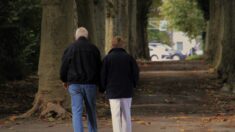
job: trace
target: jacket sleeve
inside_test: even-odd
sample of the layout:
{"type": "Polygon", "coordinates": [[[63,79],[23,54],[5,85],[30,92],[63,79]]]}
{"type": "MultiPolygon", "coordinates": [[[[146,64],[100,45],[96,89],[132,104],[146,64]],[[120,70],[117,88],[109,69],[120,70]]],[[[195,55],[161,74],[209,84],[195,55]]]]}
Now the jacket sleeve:
{"type": "Polygon", "coordinates": [[[134,87],[136,87],[139,79],[139,69],[138,65],[136,61],[132,56],[131,58],[132,62],[131,60],[132,65],[131,63],[132,68],[131,66],[132,70],[132,74],[134,83],[134,87]]]}
{"type": "Polygon", "coordinates": [[[99,88],[100,90],[101,86],[101,77],[100,73],[101,73],[102,62],[100,53],[98,49],[97,50],[97,60],[96,58],[97,62],[98,71],[97,80],[97,85],[99,88]]]}
{"type": "Polygon", "coordinates": [[[107,79],[108,69],[106,68],[108,68],[107,64],[108,66],[107,58],[104,58],[103,63],[102,61],[101,75],[101,86],[99,90],[101,91],[99,92],[103,92],[101,93],[105,92],[107,83],[107,79]]]}
{"type": "Polygon", "coordinates": [[[68,48],[64,51],[64,53],[62,58],[62,62],[60,70],[60,77],[61,81],[66,83],[67,81],[67,75],[69,67],[69,64],[71,60],[71,54],[68,48]]]}

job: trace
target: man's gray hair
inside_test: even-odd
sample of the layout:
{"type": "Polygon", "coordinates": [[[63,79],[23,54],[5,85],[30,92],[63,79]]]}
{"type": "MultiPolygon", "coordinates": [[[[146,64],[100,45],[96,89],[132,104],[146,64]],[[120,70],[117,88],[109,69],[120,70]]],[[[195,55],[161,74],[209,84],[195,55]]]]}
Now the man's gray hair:
{"type": "Polygon", "coordinates": [[[81,37],[85,37],[88,38],[88,32],[86,28],[84,27],[80,27],[78,28],[77,29],[75,34],[75,38],[76,40],[81,37]]]}

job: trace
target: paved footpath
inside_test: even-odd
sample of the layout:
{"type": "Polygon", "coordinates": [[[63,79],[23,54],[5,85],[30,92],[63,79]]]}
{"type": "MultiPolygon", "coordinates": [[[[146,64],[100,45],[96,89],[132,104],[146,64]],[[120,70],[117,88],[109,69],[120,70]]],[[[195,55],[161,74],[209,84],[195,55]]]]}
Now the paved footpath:
{"type": "MultiPolygon", "coordinates": [[[[180,116],[171,116],[163,117],[165,116],[153,117],[133,117],[133,132],[235,132],[235,116],[225,116],[221,115],[213,116],[186,116],[182,115],[180,116]]],[[[60,121],[52,122],[48,122],[42,121],[35,119],[27,119],[29,120],[24,120],[7,123],[3,125],[0,125],[0,132],[72,132],[72,126],[70,121],[64,122],[66,121],[58,122],[60,121]]],[[[99,132],[112,132],[111,121],[110,119],[99,119],[99,132]]],[[[87,128],[85,125],[85,132],[87,132],[87,128]]]]}
{"type": "MultiPolygon", "coordinates": [[[[229,92],[225,93],[220,90],[222,86],[214,73],[211,73],[207,66],[202,62],[170,62],[154,63],[144,63],[140,66],[141,72],[139,87],[136,90],[133,100],[132,110],[133,118],[133,132],[235,132],[235,95],[229,92]]],[[[30,118],[32,119],[22,120],[11,122],[0,121],[0,132],[72,132],[72,128],[71,121],[62,121],[48,122],[30,118]]],[[[110,117],[108,116],[107,119],[101,118],[98,120],[99,132],[112,132],[112,129],[110,117]]],[[[102,103],[104,99],[100,98],[98,111],[100,112],[99,117],[104,117],[111,114],[106,104],[102,103]]],[[[87,128],[85,124],[85,132],[87,132],[87,128]]]]}

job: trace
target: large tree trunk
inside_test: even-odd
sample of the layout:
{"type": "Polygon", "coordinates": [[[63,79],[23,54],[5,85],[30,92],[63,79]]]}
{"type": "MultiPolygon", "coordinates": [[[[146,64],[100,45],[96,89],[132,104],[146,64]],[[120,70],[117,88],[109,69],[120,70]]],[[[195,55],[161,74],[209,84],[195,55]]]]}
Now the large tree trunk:
{"type": "Polygon", "coordinates": [[[125,39],[126,43],[126,48],[128,52],[136,58],[142,58],[144,59],[149,58],[149,53],[147,41],[147,25],[148,21],[147,17],[149,8],[151,4],[151,0],[148,0],[147,2],[139,0],[128,0],[130,1],[124,0],[108,0],[106,4],[106,18],[105,22],[106,30],[105,40],[106,38],[105,48],[106,54],[111,48],[111,41],[113,37],[117,35],[121,36],[125,39]]]}
{"type": "Polygon", "coordinates": [[[129,5],[128,1],[124,0],[116,0],[114,1],[115,9],[116,13],[114,17],[114,26],[113,28],[114,36],[119,35],[123,37],[128,44],[129,40],[129,11],[128,6],[129,8],[128,3],[129,5]]]}
{"type": "Polygon", "coordinates": [[[18,117],[20,118],[27,117],[36,112],[40,114],[40,117],[48,117],[52,116],[54,118],[58,117],[62,118],[66,118],[71,115],[67,111],[70,107],[70,98],[67,93],[62,87],[62,83],[59,78],[59,70],[61,63],[61,59],[63,52],[68,45],[69,44],[74,41],[74,32],[77,26],[83,26],[87,28],[89,32],[89,36],[90,40],[96,44],[101,51],[102,54],[104,54],[104,16],[104,8],[104,2],[100,1],[92,0],[74,0],[42,0],[43,13],[42,16],[41,45],[39,67],[39,88],[34,101],[33,108],[24,114],[18,117]]]}
{"type": "Polygon", "coordinates": [[[223,5],[223,1],[219,0],[211,0],[210,3],[210,18],[208,26],[209,26],[208,33],[206,34],[208,34],[206,46],[205,48],[207,61],[211,64],[216,67],[218,66],[219,60],[221,53],[221,44],[223,40],[223,31],[224,27],[223,20],[224,22],[223,15],[224,15],[222,5],[223,5]]]}
{"type": "Polygon", "coordinates": [[[94,14],[93,9],[94,7],[93,0],[75,0],[76,2],[77,8],[78,24],[77,22],[78,27],[82,26],[86,28],[88,30],[89,34],[89,39],[94,42],[95,40],[95,35],[94,37],[95,33],[94,35],[95,27],[93,26],[95,26],[93,22],[94,14]]]}
{"type": "Polygon", "coordinates": [[[94,34],[96,38],[94,43],[96,44],[100,51],[102,56],[106,55],[105,54],[105,1],[103,0],[92,0],[95,1],[94,4],[94,8],[93,10],[94,14],[93,25],[95,25],[95,29],[94,34]]]}
{"type": "Polygon", "coordinates": [[[223,12],[224,18],[222,18],[224,21],[224,32],[221,32],[223,36],[223,40],[222,44],[221,55],[219,62],[219,72],[222,76],[225,82],[226,83],[230,85],[230,87],[234,88],[235,90],[235,9],[235,1],[233,0],[221,0],[223,4],[223,12]]]}
{"type": "Polygon", "coordinates": [[[75,24],[77,28],[82,26],[86,28],[88,28],[87,29],[89,33],[89,40],[93,43],[98,47],[100,51],[102,56],[106,55],[105,54],[105,5],[106,1],[92,0],[75,0],[74,9],[75,9],[73,13],[71,12],[72,15],[75,11],[76,17],[75,24]]]}
{"type": "Polygon", "coordinates": [[[207,59],[218,72],[219,77],[223,80],[224,86],[224,88],[229,89],[235,88],[235,44],[234,46],[235,38],[235,6],[235,1],[227,0],[210,0],[210,14],[209,29],[209,33],[207,43],[206,51],[207,59]]]}
{"type": "Polygon", "coordinates": [[[152,3],[152,0],[148,0],[144,1],[140,0],[137,0],[137,46],[135,48],[135,55],[137,58],[144,59],[149,59],[149,52],[147,38],[147,33],[148,17],[149,9],[152,3]]]}
{"type": "Polygon", "coordinates": [[[133,57],[137,58],[139,56],[136,53],[137,47],[138,49],[137,43],[138,45],[137,40],[137,0],[129,0],[129,16],[128,16],[130,20],[129,21],[129,42],[127,46],[128,46],[128,49],[130,53],[133,57]]]}
{"type": "Polygon", "coordinates": [[[38,77],[39,75],[39,88],[34,101],[33,108],[21,116],[19,117],[25,117],[29,116],[35,112],[38,112],[40,115],[40,117],[49,117],[51,116],[55,118],[57,117],[66,118],[70,115],[66,110],[66,108],[69,108],[70,100],[67,92],[63,89],[62,84],[59,78],[59,70],[61,62],[61,57],[63,52],[67,45],[73,41],[74,37],[74,8],[72,8],[74,4],[74,0],[42,0],[43,14],[42,13],[41,44],[40,55],[38,77]]]}
{"type": "Polygon", "coordinates": [[[129,52],[129,45],[128,47],[129,41],[129,7],[128,9],[129,2],[125,0],[108,0],[106,4],[106,24],[106,37],[105,35],[106,42],[105,47],[106,54],[111,48],[111,41],[114,36],[122,36],[124,39],[127,45],[126,44],[126,48],[129,52]]]}
{"type": "Polygon", "coordinates": [[[77,9],[78,19],[78,24],[77,22],[78,27],[82,26],[88,29],[89,35],[90,40],[99,48],[102,55],[104,55],[105,37],[105,8],[104,10],[105,5],[105,1],[93,0],[76,0],[77,9]]]}
{"type": "Polygon", "coordinates": [[[105,8],[105,53],[108,53],[111,48],[112,39],[114,35],[113,34],[113,25],[114,27],[113,20],[114,22],[113,18],[115,14],[114,4],[112,0],[107,0],[107,2],[105,8]]]}

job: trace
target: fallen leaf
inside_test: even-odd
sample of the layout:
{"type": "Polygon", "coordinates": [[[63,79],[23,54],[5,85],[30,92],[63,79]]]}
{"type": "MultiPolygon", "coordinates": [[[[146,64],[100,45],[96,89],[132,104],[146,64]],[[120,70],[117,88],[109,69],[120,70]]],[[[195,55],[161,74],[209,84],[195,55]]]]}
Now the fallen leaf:
{"type": "Polygon", "coordinates": [[[143,125],[151,125],[151,122],[140,121],[136,121],[136,123],[143,125]]]}
{"type": "Polygon", "coordinates": [[[52,122],[56,120],[55,119],[51,117],[50,118],[49,116],[48,121],[52,122]]]}
{"type": "Polygon", "coordinates": [[[10,117],[9,118],[10,121],[14,121],[18,118],[16,116],[12,116],[10,117]]]}
{"type": "Polygon", "coordinates": [[[145,125],[145,122],[143,121],[136,121],[136,123],[143,125],[145,125]]]}

